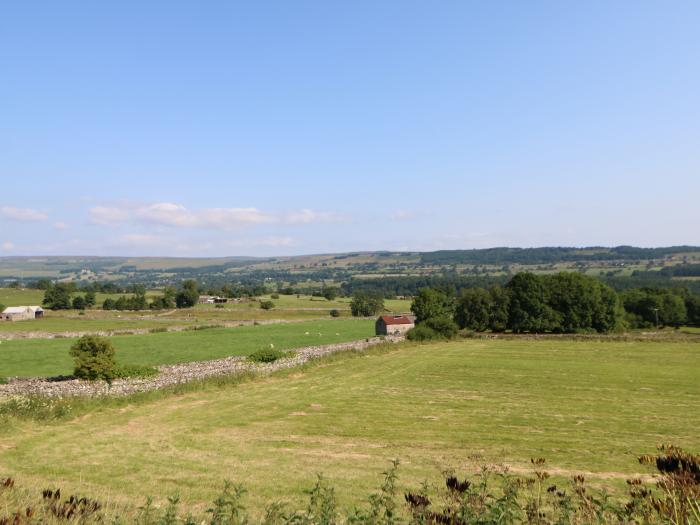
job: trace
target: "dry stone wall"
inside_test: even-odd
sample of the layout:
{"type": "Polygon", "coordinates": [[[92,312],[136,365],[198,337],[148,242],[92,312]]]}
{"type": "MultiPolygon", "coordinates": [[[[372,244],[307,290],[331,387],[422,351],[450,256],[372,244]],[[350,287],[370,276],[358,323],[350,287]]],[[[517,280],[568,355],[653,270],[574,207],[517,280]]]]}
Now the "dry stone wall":
{"type": "Polygon", "coordinates": [[[38,395],[48,397],[94,396],[122,396],[213,377],[248,372],[264,374],[279,370],[295,367],[314,359],[338,352],[350,350],[361,350],[385,342],[397,342],[403,340],[399,335],[383,338],[376,337],[359,341],[293,349],[295,355],[267,364],[258,364],[239,356],[222,359],[158,366],[159,374],[155,377],[123,379],[115,380],[111,385],[102,381],[86,381],[74,379],[64,380],[54,380],[43,378],[20,378],[10,379],[8,383],[0,386],[0,397],[16,395],[38,395]]]}

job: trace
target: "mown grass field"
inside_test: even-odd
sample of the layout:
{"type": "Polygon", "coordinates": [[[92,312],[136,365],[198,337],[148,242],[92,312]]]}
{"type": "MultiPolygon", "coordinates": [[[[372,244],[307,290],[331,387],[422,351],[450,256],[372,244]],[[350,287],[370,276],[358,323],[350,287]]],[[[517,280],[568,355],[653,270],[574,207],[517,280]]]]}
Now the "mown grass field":
{"type": "Polygon", "coordinates": [[[399,490],[419,487],[422,481],[439,482],[443,469],[452,468],[461,474],[475,471],[480,464],[508,463],[517,471],[528,468],[530,457],[545,457],[549,469],[560,479],[582,471],[593,484],[621,489],[627,476],[647,471],[636,462],[637,455],[653,452],[656,444],[669,441],[693,451],[700,451],[700,381],[700,347],[697,343],[617,342],[550,340],[464,340],[420,346],[406,345],[360,354],[344,354],[303,370],[295,370],[235,386],[213,386],[181,395],[168,395],[132,402],[109,402],[69,420],[45,423],[25,420],[11,423],[0,432],[0,475],[14,475],[22,485],[60,488],[131,506],[139,506],[148,493],[160,498],[179,492],[183,502],[205,510],[225,479],[243,482],[255,497],[248,500],[260,512],[261,501],[288,501],[294,508],[305,498],[303,492],[321,471],[337,488],[340,505],[355,504],[379,484],[382,472],[393,458],[401,459],[399,490]]]}
{"type": "MultiPolygon", "coordinates": [[[[213,328],[178,332],[115,336],[110,338],[115,348],[117,361],[122,364],[160,365],[221,358],[229,356],[247,355],[261,348],[274,344],[275,348],[282,350],[314,345],[352,341],[374,336],[374,323],[370,320],[347,319],[225,328],[213,328]]],[[[51,339],[21,339],[0,342],[0,377],[22,377],[67,375],[72,373],[72,360],[67,352],[76,339],[72,338],[51,339]]]]}

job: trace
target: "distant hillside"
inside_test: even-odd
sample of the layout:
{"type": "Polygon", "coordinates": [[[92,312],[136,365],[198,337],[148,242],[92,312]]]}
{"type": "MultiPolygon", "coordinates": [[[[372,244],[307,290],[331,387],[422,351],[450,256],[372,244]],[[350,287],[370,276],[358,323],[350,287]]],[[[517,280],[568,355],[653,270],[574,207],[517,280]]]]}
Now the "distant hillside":
{"type": "Polygon", "coordinates": [[[446,265],[457,264],[476,264],[499,265],[519,264],[523,265],[542,264],[550,264],[562,262],[611,261],[629,261],[654,260],[676,255],[700,252],[700,247],[688,246],[682,246],[651,248],[641,248],[629,246],[619,246],[614,248],[598,247],[575,248],[563,247],[516,248],[501,247],[485,249],[461,250],[445,250],[425,253],[421,254],[421,263],[428,264],[446,265]]]}

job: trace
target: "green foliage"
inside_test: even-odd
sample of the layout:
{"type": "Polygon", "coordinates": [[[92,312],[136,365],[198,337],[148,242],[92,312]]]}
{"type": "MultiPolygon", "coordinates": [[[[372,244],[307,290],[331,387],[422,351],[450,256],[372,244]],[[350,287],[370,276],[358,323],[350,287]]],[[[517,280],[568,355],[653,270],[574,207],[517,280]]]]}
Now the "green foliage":
{"type": "Polygon", "coordinates": [[[357,292],[353,297],[350,305],[352,316],[357,317],[365,317],[377,315],[384,310],[384,298],[377,294],[361,292],[357,292]]]}
{"type": "Polygon", "coordinates": [[[75,297],[74,297],[72,301],[72,305],[73,309],[80,310],[84,310],[86,307],[86,302],[84,297],[79,295],[75,297]]]}
{"type": "Polygon", "coordinates": [[[340,313],[339,310],[335,309],[331,309],[329,313],[331,317],[338,318],[336,317],[340,317],[340,313]]]}
{"type": "Polygon", "coordinates": [[[288,353],[280,350],[275,349],[271,347],[269,348],[263,348],[256,351],[252,353],[248,356],[248,359],[255,362],[264,363],[270,363],[282,358],[287,357],[288,353]]]}
{"type": "Polygon", "coordinates": [[[457,304],[455,315],[455,320],[460,328],[466,328],[478,331],[485,331],[491,327],[491,313],[494,307],[492,296],[488,291],[482,288],[473,288],[463,290],[457,304]]]}
{"type": "Polygon", "coordinates": [[[435,317],[424,320],[422,324],[433,330],[440,338],[447,339],[453,339],[457,334],[459,329],[456,323],[449,317],[435,317]]]}
{"type": "Polygon", "coordinates": [[[91,380],[105,380],[109,382],[114,378],[117,370],[114,348],[109,340],[101,337],[88,335],[80,338],[71,346],[70,354],[74,359],[75,363],[74,374],[77,378],[91,380]]]}
{"type": "Polygon", "coordinates": [[[212,508],[206,510],[211,516],[210,525],[243,525],[249,522],[245,512],[245,508],[242,503],[243,496],[247,493],[242,484],[236,484],[226,481],[222,492],[215,500],[212,508]]]}
{"type": "Polygon", "coordinates": [[[0,313],[5,310],[6,306],[4,304],[0,303],[0,313]]]}
{"type": "Polygon", "coordinates": [[[197,304],[199,297],[199,293],[196,281],[192,280],[184,280],[181,289],[175,296],[175,301],[177,308],[189,308],[194,306],[197,304]]]}
{"type": "Polygon", "coordinates": [[[85,294],[84,299],[86,308],[91,308],[95,306],[96,304],[96,295],[95,291],[91,290],[88,290],[85,294]]]}
{"type": "Polygon", "coordinates": [[[431,328],[424,324],[420,324],[409,330],[406,334],[407,339],[411,341],[422,342],[435,340],[440,338],[438,334],[431,328]]]}
{"type": "Polygon", "coordinates": [[[114,299],[110,298],[106,298],[103,303],[102,308],[104,310],[112,310],[116,309],[116,302],[114,299]]]}
{"type": "Polygon", "coordinates": [[[58,283],[46,290],[42,304],[46,307],[53,310],[64,310],[71,309],[72,305],[71,296],[76,287],[71,283],[58,283]]]}
{"type": "Polygon", "coordinates": [[[325,285],[322,289],[321,293],[323,297],[329,301],[331,301],[335,299],[339,294],[339,289],[335,287],[331,286],[325,285]]]}
{"type": "Polygon", "coordinates": [[[415,315],[417,324],[431,318],[452,318],[454,314],[454,300],[444,292],[437,289],[425,288],[420,291],[413,301],[411,306],[411,310],[415,315]]]}
{"type": "Polygon", "coordinates": [[[557,317],[554,311],[549,305],[549,293],[543,279],[531,273],[523,272],[515,275],[505,286],[509,293],[510,300],[508,328],[517,333],[522,332],[546,332],[555,327],[557,322],[557,317]]]}
{"type": "Polygon", "coordinates": [[[135,378],[155,377],[159,373],[157,369],[151,366],[128,364],[126,365],[121,365],[116,367],[113,377],[114,379],[135,378]]]}
{"type": "Polygon", "coordinates": [[[644,328],[656,326],[680,326],[686,322],[688,317],[687,304],[694,306],[693,297],[687,303],[680,294],[671,290],[655,288],[643,288],[625,291],[622,295],[622,301],[625,309],[630,315],[630,320],[633,327],[644,328]]]}
{"type": "Polygon", "coordinates": [[[271,299],[278,299],[280,298],[280,294],[278,293],[274,293],[272,294],[271,295],[271,299]]]}
{"type": "Polygon", "coordinates": [[[270,300],[264,300],[260,301],[260,308],[264,310],[270,310],[274,308],[275,304],[270,300]]]}

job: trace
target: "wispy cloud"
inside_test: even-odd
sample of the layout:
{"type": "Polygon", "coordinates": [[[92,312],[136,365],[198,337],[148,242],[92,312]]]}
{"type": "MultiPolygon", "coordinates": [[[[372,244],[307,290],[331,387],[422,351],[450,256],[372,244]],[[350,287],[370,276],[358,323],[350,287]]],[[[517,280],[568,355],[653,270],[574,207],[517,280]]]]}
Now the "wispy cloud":
{"type": "Polygon", "coordinates": [[[41,211],[28,208],[6,207],[0,207],[0,216],[7,219],[25,222],[34,222],[43,221],[48,219],[48,215],[41,211]]]}
{"type": "Polygon", "coordinates": [[[62,221],[56,221],[58,222],[54,222],[53,227],[57,230],[65,230],[69,228],[68,224],[62,221]]]}
{"type": "Polygon", "coordinates": [[[266,212],[253,207],[237,208],[213,208],[189,209],[181,204],[162,202],[142,205],[128,203],[117,206],[96,206],[89,209],[90,220],[93,224],[106,225],[116,225],[126,223],[138,223],[180,228],[201,228],[229,230],[264,224],[308,224],[337,221],[342,219],[333,213],[316,211],[307,209],[286,213],[278,213],[266,212]]]}
{"type": "Polygon", "coordinates": [[[14,250],[15,246],[15,244],[9,241],[6,241],[1,244],[0,243],[0,248],[2,248],[2,250],[9,251],[10,251],[14,250]]]}

